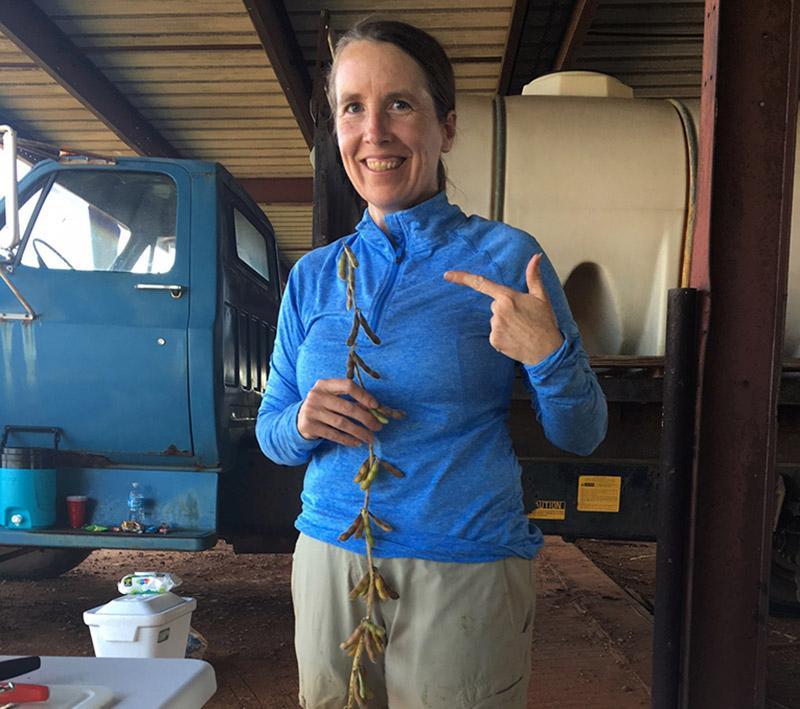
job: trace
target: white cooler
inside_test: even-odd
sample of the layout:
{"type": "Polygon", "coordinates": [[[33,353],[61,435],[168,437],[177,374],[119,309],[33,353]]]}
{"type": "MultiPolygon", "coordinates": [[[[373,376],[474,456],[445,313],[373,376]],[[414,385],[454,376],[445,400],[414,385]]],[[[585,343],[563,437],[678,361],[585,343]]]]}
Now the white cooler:
{"type": "Polygon", "coordinates": [[[83,617],[85,624],[89,626],[96,657],[163,658],[184,658],[192,612],[196,607],[196,599],[184,598],[170,592],[156,594],[124,595],[104,605],[85,611],[83,617]]]}

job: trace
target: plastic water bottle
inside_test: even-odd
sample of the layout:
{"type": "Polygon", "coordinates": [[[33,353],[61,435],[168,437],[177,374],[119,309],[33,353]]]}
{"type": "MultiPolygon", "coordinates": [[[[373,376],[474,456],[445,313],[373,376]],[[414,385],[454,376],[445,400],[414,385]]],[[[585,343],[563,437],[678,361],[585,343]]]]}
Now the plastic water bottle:
{"type": "Polygon", "coordinates": [[[144,499],[139,482],[132,482],[128,497],[128,519],[144,525],[144,499]]]}

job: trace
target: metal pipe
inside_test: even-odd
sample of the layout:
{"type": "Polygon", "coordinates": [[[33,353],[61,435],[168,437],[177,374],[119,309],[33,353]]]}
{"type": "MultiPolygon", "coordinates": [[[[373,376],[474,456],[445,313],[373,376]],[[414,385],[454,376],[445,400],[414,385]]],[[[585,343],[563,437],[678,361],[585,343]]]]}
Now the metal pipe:
{"type": "Polygon", "coordinates": [[[681,633],[685,582],[684,567],[688,527],[687,511],[689,503],[693,456],[692,442],[694,425],[698,292],[692,288],[677,288],[669,290],[663,394],[663,421],[658,502],[655,614],[652,657],[651,709],[677,709],[679,704],[681,677],[681,633]]]}
{"type": "Polygon", "coordinates": [[[5,203],[6,223],[9,227],[10,241],[8,245],[4,247],[0,244],[1,248],[6,248],[10,251],[14,249],[20,241],[18,207],[17,174],[17,143],[15,130],[7,125],[0,125],[0,134],[2,138],[3,153],[6,161],[3,172],[6,182],[6,194],[5,203]]]}
{"type": "Polygon", "coordinates": [[[0,321],[19,320],[28,322],[32,321],[37,317],[31,306],[12,282],[6,273],[0,267],[0,280],[2,280],[25,310],[26,314],[16,313],[6,313],[0,312],[0,321]]]}

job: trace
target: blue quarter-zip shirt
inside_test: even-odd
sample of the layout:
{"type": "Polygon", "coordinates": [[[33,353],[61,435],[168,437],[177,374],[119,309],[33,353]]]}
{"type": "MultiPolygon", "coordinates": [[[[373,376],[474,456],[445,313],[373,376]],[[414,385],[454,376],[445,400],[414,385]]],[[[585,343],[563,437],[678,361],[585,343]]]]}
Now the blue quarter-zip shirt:
{"type": "MultiPolygon", "coordinates": [[[[525,269],[532,255],[542,250],[533,237],[509,226],[465,214],[441,193],[425,202],[386,217],[387,237],[366,211],[354,234],[306,254],[292,269],[282,303],[267,388],[259,412],[256,431],[263,452],[274,461],[288,466],[308,462],[297,529],[314,538],[364,554],[364,540],[338,541],[338,535],[351,524],[363,502],[363,492],[352,480],[369,451],[366,443],[357,449],[322,440],[306,440],[297,431],[297,415],[303,399],[318,379],[344,377],[348,351],[346,342],[354,316],[345,309],[345,284],[337,276],[337,260],[346,242],[360,262],[356,274],[356,302],[382,342],[376,346],[360,331],[355,350],[382,378],[365,378],[365,387],[384,405],[406,411],[406,419],[391,422],[376,434],[375,453],[406,472],[402,480],[382,471],[372,487],[370,509],[395,528],[389,533],[373,527],[377,557],[410,557],[449,562],[487,562],[510,556],[533,557],[543,542],[540,531],[530,526],[522,504],[521,468],[512,448],[507,422],[516,363],[489,344],[491,297],[442,279],[446,270],[466,270],[520,291],[526,290],[525,269]]],[[[542,258],[540,272],[565,340],[559,349],[535,366],[525,366],[533,410],[548,439],[561,449],[588,455],[606,435],[606,401],[589,364],[559,281],[548,259],[542,258]]]]}

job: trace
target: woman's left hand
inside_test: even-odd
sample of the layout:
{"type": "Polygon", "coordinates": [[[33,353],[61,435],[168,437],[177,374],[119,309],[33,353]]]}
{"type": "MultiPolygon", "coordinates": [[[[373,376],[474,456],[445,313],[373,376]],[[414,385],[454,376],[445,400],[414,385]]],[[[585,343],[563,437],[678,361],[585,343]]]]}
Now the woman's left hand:
{"type": "Polygon", "coordinates": [[[482,276],[462,271],[447,271],[443,276],[448,281],[469,287],[492,298],[492,310],[490,344],[498,351],[515,360],[527,365],[537,364],[560,347],[564,339],[559,329],[555,315],[541,279],[539,265],[542,257],[542,253],[533,255],[526,268],[527,292],[520,292],[494,282],[482,276]]]}

